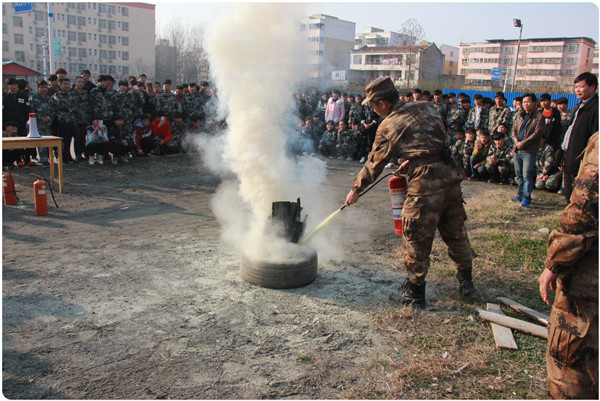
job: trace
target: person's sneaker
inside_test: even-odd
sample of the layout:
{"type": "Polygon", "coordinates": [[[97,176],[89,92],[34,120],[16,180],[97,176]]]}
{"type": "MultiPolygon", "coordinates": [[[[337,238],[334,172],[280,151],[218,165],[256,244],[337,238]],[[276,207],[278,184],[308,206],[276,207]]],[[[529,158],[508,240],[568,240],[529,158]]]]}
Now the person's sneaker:
{"type": "Polygon", "coordinates": [[[522,202],[523,200],[524,199],[520,196],[517,196],[513,198],[510,200],[513,202],[522,202]]]}
{"type": "Polygon", "coordinates": [[[111,159],[111,163],[114,165],[117,165],[118,163],[118,162],[117,158],[113,156],[111,159]]]}
{"type": "Polygon", "coordinates": [[[562,187],[557,193],[560,195],[564,195],[564,190],[562,187]]]}
{"type": "Polygon", "coordinates": [[[384,167],[387,169],[394,169],[396,166],[392,163],[391,162],[389,163],[384,167]]]}
{"type": "Polygon", "coordinates": [[[89,156],[89,165],[94,165],[95,163],[94,158],[93,156],[89,156]]]}
{"type": "Polygon", "coordinates": [[[366,162],[366,157],[363,156],[360,160],[360,161],[358,162],[362,164],[366,162]]]}
{"type": "Polygon", "coordinates": [[[129,159],[125,156],[121,156],[117,159],[120,161],[125,163],[129,163],[129,159]]]}
{"type": "Polygon", "coordinates": [[[98,155],[97,158],[98,164],[103,165],[104,163],[103,157],[102,155],[98,155]]]}
{"type": "Polygon", "coordinates": [[[523,199],[520,204],[521,207],[525,207],[526,208],[530,206],[530,200],[526,199],[523,199]]]}

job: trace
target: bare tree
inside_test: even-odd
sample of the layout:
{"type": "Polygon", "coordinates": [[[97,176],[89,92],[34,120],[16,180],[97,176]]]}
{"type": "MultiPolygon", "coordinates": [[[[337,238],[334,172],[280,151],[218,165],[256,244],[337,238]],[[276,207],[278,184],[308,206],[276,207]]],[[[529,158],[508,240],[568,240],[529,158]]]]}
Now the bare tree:
{"type": "Polygon", "coordinates": [[[187,26],[183,24],[175,17],[165,28],[160,34],[163,40],[159,40],[159,46],[166,48],[156,54],[158,55],[156,62],[157,68],[157,77],[164,79],[169,78],[179,83],[186,82],[198,81],[200,77],[200,66],[205,64],[206,58],[203,48],[204,27],[200,25],[192,26],[187,26]]]}
{"type": "Polygon", "coordinates": [[[410,18],[404,22],[398,31],[400,34],[405,35],[408,47],[408,53],[406,59],[406,63],[409,67],[407,81],[407,87],[410,87],[410,75],[413,64],[417,64],[418,65],[416,57],[420,50],[419,45],[422,42],[426,40],[426,35],[424,29],[415,18],[410,18]]]}

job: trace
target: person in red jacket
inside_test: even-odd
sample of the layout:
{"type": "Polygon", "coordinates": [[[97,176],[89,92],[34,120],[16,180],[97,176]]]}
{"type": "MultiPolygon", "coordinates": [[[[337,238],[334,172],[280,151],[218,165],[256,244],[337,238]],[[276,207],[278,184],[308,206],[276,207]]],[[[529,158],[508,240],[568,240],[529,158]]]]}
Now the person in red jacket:
{"type": "Polygon", "coordinates": [[[171,137],[171,128],[169,122],[163,113],[159,113],[155,119],[152,124],[152,133],[153,133],[156,145],[156,152],[161,155],[166,154],[166,144],[170,141],[171,137]]]}

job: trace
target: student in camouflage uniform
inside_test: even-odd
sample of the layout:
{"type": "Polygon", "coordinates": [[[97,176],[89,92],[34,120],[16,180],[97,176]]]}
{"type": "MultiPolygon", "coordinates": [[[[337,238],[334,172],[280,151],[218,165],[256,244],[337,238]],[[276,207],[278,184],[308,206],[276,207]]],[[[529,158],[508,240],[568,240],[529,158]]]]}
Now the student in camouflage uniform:
{"type": "Polygon", "coordinates": [[[92,106],[90,93],[83,89],[85,80],[80,76],[75,79],[75,83],[73,88],[70,92],[73,104],[76,105],[75,112],[75,130],[74,143],[75,161],[84,161],[85,159],[84,153],[87,130],[92,118],[92,106]]]}
{"type": "Polygon", "coordinates": [[[306,140],[310,142],[311,146],[311,152],[313,152],[317,149],[319,140],[322,133],[323,132],[313,125],[313,117],[306,118],[304,127],[302,127],[301,134],[306,140]]]}
{"type": "Polygon", "coordinates": [[[480,94],[475,94],[473,98],[475,106],[470,109],[468,113],[467,120],[465,124],[465,128],[473,128],[476,130],[483,128],[487,129],[489,122],[489,111],[483,104],[483,96],[480,94]]]}
{"type": "Polygon", "coordinates": [[[451,101],[450,105],[447,109],[446,116],[446,126],[448,127],[448,131],[447,131],[451,138],[451,140],[456,140],[456,134],[459,129],[464,132],[463,128],[466,122],[467,112],[461,104],[457,103],[452,104],[452,99],[455,99],[455,97],[450,97],[451,101]]]}
{"type": "MultiPolygon", "coordinates": [[[[32,95],[29,100],[32,112],[35,113],[38,130],[42,136],[49,136],[53,135],[53,131],[51,125],[55,117],[55,105],[53,97],[49,93],[49,84],[44,80],[40,80],[37,84],[38,92],[32,95]]],[[[48,148],[41,147],[36,149],[42,165],[47,166],[49,159],[48,148]]]]}
{"type": "Polygon", "coordinates": [[[446,104],[442,102],[442,91],[438,89],[434,90],[434,91],[432,104],[440,114],[442,118],[444,123],[446,123],[447,117],[447,108],[446,104]]]}
{"type": "Polygon", "coordinates": [[[358,148],[358,139],[356,133],[353,131],[348,129],[348,124],[344,120],[340,120],[338,124],[338,131],[336,149],[340,159],[353,160],[358,148]]]}
{"type": "Polygon", "coordinates": [[[552,192],[556,192],[560,187],[562,180],[562,171],[559,171],[554,157],[554,150],[549,144],[545,143],[545,140],[542,136],[541,145],[536,157],[536,177],[535,188],[539,190],[547,189],[552,192]]]}
{"type": "Polygon", "coordinates": [[[108,87],[109,80],[107,75],[100,75],[98,78],[98,86],[90,91],[92,110],[92,114],[101,117],[105,125],[110,125],[112,118],[112,104],[114,91],[108,87]]]}
{"type": "Polygon", "coordinates": [[[183,145],[186,134],[186,126],[184,122],[183,112],[175,112],[173,116],[174,118],[173,124],[171,124],[171,139],[167,142],[165,146],[165,150],[167,154],[175,154],[184,152],[184,145],[183,145]]]}
{"type": "Polygon", "coordinates": [[[336,148],[337,142],[337,132],[333,121],[328,121],[326,125],[326,130],[323,134],[319,143],[318,149],[322,155],[327,157],[332,158],[337,156],[337,152],[336,148]]]}
{"type": "Polygon", "coordinates": [[[166,80],[163,85],[163,92],[156,97],[156,102],[155,111],[158,113],[162,113],[171,123],[173,120],[173,114],[177,111],[179,106],[177,99],[171,92],[171,86],[172,82],[170,80],[166,80]]]}
{"type": "Polygon", "coordinates": [[[74,98],[70,94],[71,85],[69,78],[62,78],[60,84],[61,90],[53,96],[56,109],[56,124],[59,135],[63,138],[62,144],[63,150],[63,161],[68,164],[74,163],[70,150],[71,146],[71,142],[74,137],[76,132],[75,119],[75,111],[77,107],[77,104],[73,103],[74,98]]]}
{"type": "Polygon", "coordinates": [[[465,131],[465,142],[463,146],[463,159],[462,161],[463,167],[466,177],[470,177],[472,174],[470,162],[471,157],[474,150],[476,137],[475,130],[472,128],[466,128],[465,131]]]}
{"type": "Polygon", "coordinates": [[[503,92],[497,92],[495,96],[495,103],[489,111],[489,117],[488,130],[493,133],[497,130],[500,124],[505,124],[509,129],[512,122],[512,113],[510,109],[506,104],[506,99],[503,92]]]}
{"type": "Polygon", "coordinates": [[[497,131],[493,135],[494,145],[490,150],[485,163],[485,168],[488,179],[488,182],[505,183],[510,183],[514,174],[512,171],[511,159],[512,161],[512,144],[507,143],[505,135],[497,131]]]}
{"type": "Polygon", "coordinates": [[[568,107],[568,100],[566,97],[562,97],[558,99],[557,98],[556,103],[557,107],[560,112],[561,124],[562,131],[561,138],[564,139],[564,135],[566,132],[572,121],[572,114],[568,107]]]}
{"type": "Polygon", "coordinates": [[[412,304],[418,307],[425,307],[425,279],[429,267],[431,247],[437,229],[448,248],[450,257],[458,266],[459,292],[466,296],[475,292],[471,277],[473,253],[464,224],[466,217],[460,185],[463,178],[461,168],[450,155],[448,138],[440,115],[429,102],[406,103],[399,99],[399,94],[390,78],[384,77],[375,80],[367,85],[365,102],[370,104],[377,113],[384,118],[379,126],[374,144],[368,159],[354,181],[345,203],[349,206],[357,202],[360,193],[379,176],[390,159],[401,158],[406,160],[399,169],[397,173],[407,173],[408,188],[402,214],[404,261],[408,274],[403,293],[393,294],[389,298],[402,304],[412,304]]]}
{"type": "Polygon", "coordinates": [[[116,93],[112,99],[113,114],[120,114],[124,121],[122,129],[127,136],[131,136],[133,131],[133,124],[134,120],[137,116],[136,111],[141,105],[141,99],[138,93],[135,93],[129,90],[127,81],[121,80],[119,83],[119,92],[116,93]]]}
{"type": "Polygon", "coordinates": [[[190,86],[190,90],[189,94],[184,97],[182,106],[183,110],[184,120],[188,122],[191,121],[191,116],[195,115],[202,119],[204,115],[204,103],[203,99],[197,92],[197,87],[195,84],[192,86],[190,86]]]}
{"type": "Polygon", "coordinates": [[[475,142],[473,151],[470,158],[469,162],[471,170],[471,175],[469,180],[480,180],[485,178],[486,171],[485,166],[485,162],[491,147],[492,147],[492,142],[490,134],[487,129],[482,128],[477,130],[478,138],[475,142]]]}
{"type": "Polygon", "coordinates": [[[589,138],[569,203],[561,216],[560,228],[550,233],[545,269],[539,279],[539,290],[542,298],[549,306],[548,287],[556,291],[548,329],[548,341],[546,359],[548,378],[548,389],[552,399],[598,399],[598,201],[598,132],[589,138]]]}
{"type": "Polygon", "coordinates": [[[117,164],[119,160],[125,163],[129,162],[127,155],[129,152],[133,150],[133,143],[132,134],[127,133],[123,130],[124,120],[120,114],[114,114],[113,119],[113,123],[111,127],[108,131],[108,150],[112,155],[112,164],[117,164]]]}
{"type": "Polygon", "coordinates": [[[349,114],[349,118],[348,122],[349,126],[356,125],[354,124],[360,125],[365,119],[364,110],[364,106],[362,106],[362,99],[360,96],[356,96],[351,106],[349,114]]]}
{"type": "Polygon", "coordinates": [[[522,102],[523,98],[524,97],[520,96],[519,97],[515,97],[513,100],[514,109],[512,115],[512,121],[510,126],[509,127],[511,132],[514,126],[515,122],[518,117],[520,112],[522,109],[522,102]]]}
{"type": "Polygon", "coordinates": [[[455,133],[456,140],[452,146],[451,145],[451,150],[452,154],[455,158],[462,166],[462,162],[464,153],[465,134],[462,128],[458,128],[455,133]]]}

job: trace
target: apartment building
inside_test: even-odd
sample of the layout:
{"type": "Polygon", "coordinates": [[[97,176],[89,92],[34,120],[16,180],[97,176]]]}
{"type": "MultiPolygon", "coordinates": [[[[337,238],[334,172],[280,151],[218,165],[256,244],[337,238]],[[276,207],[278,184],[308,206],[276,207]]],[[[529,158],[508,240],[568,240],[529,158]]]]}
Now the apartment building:
{"type": "Polygon", "coordinates": [[[416,46],[392,46],[370,47],[366,46],[352,51],[351,68],[351,75],[354,80],[365,82],[384,76],[390,76],[397,86],[401,88],[412,88],[420,86],[423,82],[440,79],[444,70],[444,57],[439,48],[434,43],[423,43],[416,46]]]}
{"type": "Polygon", "coordinates": [[[322,14],[318,14],[301,19],[299,28],[306,36],[308,43],[308,56],[309,78],[315,81],[324,82],[332,80],[346,80],[347,75],[350,67],[350,53],[354,45],[355,23],[343,20],[330,16],[322,14]]]}
{"type": "Polygon", "coordinates": [[[460,61],[459,74],[464,75],[467,84],[485,86],[501,86],[506,78],[510,88],[515,72],[515,61],[517,65],[515,84],[513,91],[526,89],[551,91],[555,89],[559,89],[567,83],[571,85],[575,77],[584,71],[592,71],[596,42],[592,39],[585,37],[576,37],[570,38],[563,37],[559,38],[534,38],[521,40],[517,62],[517,50],[518,40],[510,40],[495,39],[480,43],[460,43],[460,61]],[[491,80],[493,68],[501,68],[502,73],[500,81],[491,80]]]}
{"type": "Polygon", "coordinates": [[[443,75],[458,75],[459,55],[459,48],[454,46],[444,45],[437,45],[444,56],[444,70],[443,75]]]}
{"type": "Polygon", "coordinates": [[[355,38],[354,49],[359,49],[365,46],[369,47],[392,46],[406,46],[411,44],[410,38],[406,35],[390,31],[385,31],[381,29],[373,27],[364,28],[363,33],[357,34],[355,38]]]}
{"type": "Polygon", "coordinates": [[[144,73],[153,79],[155,73],[155,5],[144,3],[68,3],[51,3],[53,8],[54,66],[49,65],[50,58],[48,40],[48,3],[31,3],[34,10],[27,12],[15,12],[15,6],[22,3],[2,3],[3,33],[2,61],[13,61],[40,72],[44,71],[44,52],[46,56],[46,68],[49,74],[59,67],[65,68],[71,77],[78,75],[80,70],[89,69],[94,77],[100,74],[112,74],[116,79],[144,73]]]}

